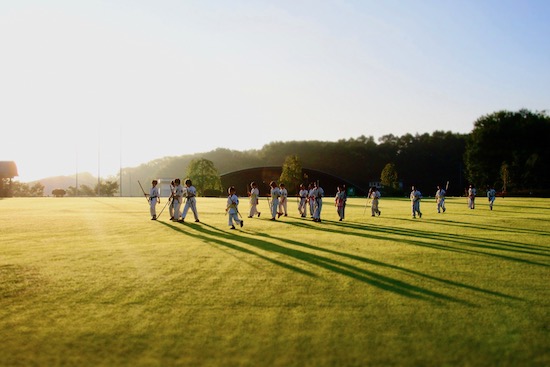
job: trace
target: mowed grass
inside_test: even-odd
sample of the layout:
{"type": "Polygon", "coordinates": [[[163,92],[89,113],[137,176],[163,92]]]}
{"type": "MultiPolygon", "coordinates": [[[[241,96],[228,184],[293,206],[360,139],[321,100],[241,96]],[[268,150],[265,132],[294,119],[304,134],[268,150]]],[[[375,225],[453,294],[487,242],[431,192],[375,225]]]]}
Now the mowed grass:
{"type": "Polygon", "coordinates": [[[166,209],[158,221],[150,221],[146,201],[142,198],[16,198],[0,200],[0,366],[546,366],[550,365],[550,199],[497,198],[494,211],[489,211],[485,198],[478,198],[477,208],[469,211],[464,198],[447,198],[447,213],[438,215],[433,199],[422,200],[423,219],[411,219],[409,200],[383,198],[380,203],[381,217],[371,217],[365,199],[349,198],[344,221],[339,223],[332,198],[325,198],[321,224],[299,218],[294,200],[289,205],[290,215],[275,222],[269,221],[266,198],[260,202],[261,218],[247,219],[247,198],[241,198],[240,212],[245,216],[244,228],[232,231],[228,228],[224,199],[197,198],[201,223],[179,223],[169,222],[166,209]]]}

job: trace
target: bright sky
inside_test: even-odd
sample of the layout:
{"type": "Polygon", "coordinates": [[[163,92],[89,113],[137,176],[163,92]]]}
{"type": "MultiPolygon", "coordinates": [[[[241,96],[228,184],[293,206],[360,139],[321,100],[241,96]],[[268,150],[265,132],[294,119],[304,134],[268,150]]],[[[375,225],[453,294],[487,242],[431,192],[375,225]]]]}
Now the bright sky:
{"type": "Polygon", "coordinates": [[[0,0],[0,160],[15,160],[22,182],[59,175],[87,172],[105,177],[117,174],[120,167],[135,166],[160,157],[205,152],[220,147],[238,150],[258,149],[273,141],[308,140],[334,141],[364,135],[378,138],[384,134],[429,133],[438,130],[469,134],[476,119],[493,111],[525,108],[535,111],[550,109],[550,0],[429,0],[289,1],[79,0],[0,0]]]}

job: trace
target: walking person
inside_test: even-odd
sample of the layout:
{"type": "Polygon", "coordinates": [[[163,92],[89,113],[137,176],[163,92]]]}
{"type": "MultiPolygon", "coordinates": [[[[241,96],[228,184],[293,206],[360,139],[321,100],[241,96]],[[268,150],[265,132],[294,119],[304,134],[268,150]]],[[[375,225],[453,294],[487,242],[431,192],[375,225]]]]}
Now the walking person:
{"type": "Polygon", "coordinates": [[[496,198],[496,190],[491,186],[487,186],[487,195],[489,203],[489,206],[490,210],[493,210],[493,205],[496,198]]]}
{"type": "Polygon", "coordinates": [[[284,214],[285,218],[287,215],[287,206],[288,192],[285,186],[282,182],[279,186],[280,193],[280,197],[278,211],[278,217],[279,217],[284,214]]]}
{"type": "Polygon", "coordinates": [[[317,222],[321,222],[321,218],[322,204],[323,204],[322,199],[324,195],[324,190],[320,187],[318,183],[314,183],[313,195],[314,199],[314,208],[313,221],[317,222]]]}
{"type": "Polygon", "coordinates": [[[250,210],[248,218],[252,218],[256,214],[259,218],[261,213],[257,210],[257,206],[259,203],[259,190],[256,183],[253,180],[250,185],[251,190],[250,191],[249,195],[250,205],[250,210]]]}
{"type": "Polygon", "coordinates": [[[345,194],[343,190],[341,185],[337,186],[337,192],[335,196],[335,205],[337,209],[337,213],[339,217],[339,221],[342,221],[344,218],[344,216],[345,194]]]}
{"type": "Polygon", "coordinates": [[[243,219],[239,219],[239,213],[238,208],[239,200],[236,194],[236,190],[234,186],[230,186],[228,190],[229,195],[227,201],[226,211],[229,215],[228,224],[230,227],[230,229],[235,229],[235,223],[243,227],[244,223],[243,219]]]}
{"type": "Polygon", "coordinates": [[[412,189],[410,195],[412,210],[412,218],[416,218],[417,213],[420,219],[421,218],[422,214],[420,210],[420,203],[422,196],[421,192],[414,187],[416,186],[412,186],[412,189]]]}
{"type": "Polygon", "coordinates": [[[312,183],[310,183],[308,187],[308,200],[310,215],[310,216],[312,219],[314,214],[315,208],[315,203],[314,188],[314,184],[312,183]]]}
{"type": "Polygon", "coordinates": [[[181,212],[180,210],[183,199],[184,189],[179,178],[176,178],[174,181],[175,186],[174,189],[173,202],[174,206],[173,211],[173,221],[177,221],[180,222],[181,212]]]}
{"type": "Polygon", "coordinates": [[[171,195],[170,196],[168,200],[169,200],[169,208],[170,220],[173,220],[174,218],[174,201],[175,189],[175,185],[174,181],[171,181],[170,186],[171,195]]]}
{"type": "Polygon", "coordinates": [[[299,197],[300,199],[298,207],[299,212],[302,218],[306,217],[307,208],[308,204],[308,191],[305,186],[304,184],[300,184],[299,197]]]}
{"type": "Polygon", "coordinates": [[[155,220],[157,219],[156,212],[156,205],[161,202],[160,201],[160,191],[158,187],[157,186],[158,182],[157,180],[153,180],[148,199],[149,200],[151,220],[155,220]]]}
{"type": "Polygon", "coordinates": [[[192,185],[192,181],[188,178],[185,182],[186,187],[184,193],[186,200],[184,208],[182,212],[182,222],[184,222],[186,215],[190,207],[194,216],[195,222],[200,222],[198,216],[196,205],[196,197],[197,193],[196,188],[192,185]]]}
{"type": "Polygon", "coordinates": [[[446,210],[445,203],[446,191],[439,185],[437,185],[437,190],[435,194],[436,201],[437,205],[437,212],[439,213],[443,212],[444,214],[446,210]]]}
{"type": "Polygon", "coordinates": [[[470,184],[468,190],[468,208],[471,209],[475,209],[475,198],[477,193],[475,188],[474,186],[470,184]]]}
{"type": "Polygon", "coordinates": [[[381,215],[381,211],[379,209],[379,200],[381,196],[381,195],[377,187],[373,187],[370,191],[371,192],[370,196],[371,200],[371,216],[373,217],[377,215],[379,216],[381,215]]]}
{"type": "Polygon", "coordinates": [[[271,220],[275,221],[277,216],[278,212],[277,212],[279,204],[280,191],[275,181],[271,181],[270,183],[271,191],[270,189],[271,201],[271,212],[272,216],[271,220]]]}

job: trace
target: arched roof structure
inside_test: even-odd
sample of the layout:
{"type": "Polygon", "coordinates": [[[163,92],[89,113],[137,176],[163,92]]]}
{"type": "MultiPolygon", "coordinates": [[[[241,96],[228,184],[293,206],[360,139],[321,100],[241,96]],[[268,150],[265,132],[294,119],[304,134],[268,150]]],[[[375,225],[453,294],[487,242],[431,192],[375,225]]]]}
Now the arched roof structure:
{"type": "MultiPolygon", "coordinates": [[[[282,167],[278,166],[273,166],[269,167],[259,167],[251,168],[225,173],[220,176],[225,193],[229,186],[235,186],[239,195],[242,196],[249,190],[249,184],[253,181],[257,183],[261,196],[265,196],[270,190],[269,184],[272,180],[278,183],[282,172],[282,167]]],[[[325,172],[307,168],[302,168],[303,182],[305,184],[318,181],[325,192],[326,197],[335,195],[337,186],[344,184],[348,190],[352,189],[356,196],[365,196],[369,190],[364,188],[360,187],[345,179],[325,172]]],[[[296,188],[291,189],[287,187],[290,192],[295,192],[296,188]]]]}

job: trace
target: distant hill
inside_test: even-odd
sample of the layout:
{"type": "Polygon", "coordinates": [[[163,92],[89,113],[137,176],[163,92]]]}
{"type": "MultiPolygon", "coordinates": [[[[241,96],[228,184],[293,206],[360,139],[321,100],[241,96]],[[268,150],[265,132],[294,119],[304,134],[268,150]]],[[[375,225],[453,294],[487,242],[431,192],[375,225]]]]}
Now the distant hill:
{"type": "MultiPolygon", "coordinates": [[[[44,196],[51,196],[52,190],[57,189],[66,189],[70,186],[76,187],[76,175],[71,175],[69,176],[62,176],[50,177],[34,181],[28,183],[30,187],[39,182],[44,186],[44,196]]],[[[79,186],[84,184],[93,187],[96,185],[98,180],[97,177],[87,172],[78,174],[78,184],[79,186]]]]}

